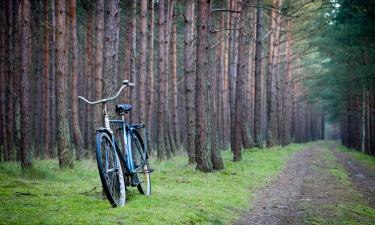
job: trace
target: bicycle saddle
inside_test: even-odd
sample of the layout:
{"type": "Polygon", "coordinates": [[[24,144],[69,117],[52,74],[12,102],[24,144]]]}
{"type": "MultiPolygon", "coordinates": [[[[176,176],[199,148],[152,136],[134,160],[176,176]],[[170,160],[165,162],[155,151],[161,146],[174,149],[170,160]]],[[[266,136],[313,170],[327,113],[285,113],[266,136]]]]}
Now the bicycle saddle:
{"type": "Polygon", "coordinates": [[[131,112],[132,106],[130,104],[126,104],[126,103],[124,104],[120,104],[116,105],[116,109],[115,109],[117,114],[121,114],[128,113],[130,110],[131,112]]]}

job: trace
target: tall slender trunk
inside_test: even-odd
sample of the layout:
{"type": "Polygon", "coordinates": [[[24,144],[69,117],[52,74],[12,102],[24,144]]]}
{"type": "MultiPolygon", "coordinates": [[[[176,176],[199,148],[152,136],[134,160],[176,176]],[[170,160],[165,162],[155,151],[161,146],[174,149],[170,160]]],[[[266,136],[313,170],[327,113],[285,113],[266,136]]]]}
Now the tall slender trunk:
{"type": "Polygon", "coordinates": [[[141,0],[141,12],[140,17],[141,15],[140,34],[140,62],[138,77],[138,100],[137,102],[139,106],[139,119],[140,123],[145,123],[146,121],[146,96],[145,89],[146,85],[147,59],[147,0],[141,0]]]}
{"type": "Polygon", "coordinates": [[[57,93],[56,84],[57,81],[56,76],[56,23],[56,16],[55,3],[53,2],[54,3],[50,3],[51,9],[51,31],[52,29],[51,36],[51,50],[52,48],[51,55],[51,92],[50,90],[51,96],[51,112],[50,110],[51,116],[51,136],[50,153],[51,157],[54,157],[56,144],[57,134],[56,130],[57,126],[57,112],[56,108],[57,102],[57,98],[56,91],[57,93]]]}
{"type": "MultiPolygon", "coordinates": [[[[96,53],[95,62],[95,99],[102,99],[103,97],[103,92],[102,94],[103,88],[103,43],[104,15],[104,0],[97,0],[96,5],[96,48],[95,55],[96,53]]],[[[95,127],[100,127],[102,124],[102,110],[100,106],[96,106],[95,111],[95,127]]]]}
{"type": "Polygon", "coordinates": [[[261,147],[263,146],[262,125],[261,127],[262,117],[262,97],[263,93],[262,86],[262,56],[263,52],[262,48],[263,26],[263,0],[257,0],[257,13],[256,36],[256,41],[255,64],[255,97],[254,120],[254,141],[257,146],[261,147]]]}
{"type": "Polygon", "coordinates": [[[287,24],[286,50],[286,64],[287,62],[284,80],[283,97],[282,101],[283,105],[283,111],[282,116],[284,119],[282,133],[282,144],[285,145],[289,143],[290,143],[290,135],[291,119],[290,114],[291,116],[291,100],[293,93],[291,92],[292,68],[292,56],[293,50],[292,21],[288,21],[287,24]]]}
{"type": "Polygon", "coordinates": [[[208,62],[209,54],[209,26],[210,4],[210,0],[199,0],[198,3],[197,32],[197,62],[196,85],[196,130],[195,153],[195,158],[197,163],[196,168],[204,172],[211,172],[213,168],[211,161],[211,142],[210,117],[207,105],[210,97],[208,84],[209,78],[209,66],[208,62]]]}
{"type": "MultiPolygon", "coordinates": [[[[136,74],[137,73],[136,68],[136,61],[137,57],[136,50],[137,46],[136,43],[137,43],[136,18],[137,10],[136,12],[137,2],[136,0],[131,0],[131,15],[129,19],[129,26],[128,30],[130,37],[129,42],[126,42],[131,46],[128,46],[129,50],[130,50],[129,61],[129,80],[134,83],[138,84],[138,80],[136,74]]],[[[130,90],[130,98],[127,100],[135,106],[132,108],[132,112],[130,116],[132,122],[135,123],[139,122],[139,117],[137,116],[131,116],[134,115],[138,115],[138,109],[139,105],[137,103],[137,91],[130,90]]]]}
{"type": "Polygon", "coordinates": [[[31,132],[32,121],[30,117],[30,89],[31,69],[31,19],[30,0],[24,0],[21,2],[22,6],[22,29],[21,52],[22,50],[21,59],[21,88],[21,140],[21,165],[23,169],[26,169],[32,167],[31,158],[31,146],[32,142],[31,138],[32,130],[31,132]]]}
{"type": "Polygon", "coordinates": [[[177,24],[175,9],[173,10],[172,23],[172,28],[171,49],[171,66],[172,64],[171,73],[171,78],[172,82],[171,83],[172,87],[171,88],[172,116],[172,122],[173,120],[172,127],[172,133],[174,138],[176,142],[176,144],[179,144],[179,135],[180,137],[179,128],[178,117],[177,115],[178,111],[177,80],[177,29],[176,22],[177,24]]]}
{"type": "MultiPolygon", "coordinates": [[[[276,77],[276,72],[277,60],[279,49],[279,40],[280,20],[281,16],[278,14],[279,12],[274,10],[271,14],[271,31],[269,45],[268,66],[268,70],[266,83],[267,101],[267,135],[266,139],[267,143],[267,147],[270,147],[278,143],[277,139],[276,118],[276,77]]],[[[273,0],[273,8],[279,8],[280,4],[281,4],[281,0],[273,0]]]]}
{"type": "MultiPolygon", "coordinates": [[[[94,11],[93,7],[95,7],[89,2],[87,7],[86,28],[85,52],[84,68],[85,82],[86,95],[88,99],[93,99],[94,93],[93,89],[94,81],[94,75],[92,74],[93,68],[93,17],[94,11]]],[[[93,122],[92,124],[93,119],[92,106],[86,104],[85,115],[85,146],[82,150],[89,150],[86,152],[81,152],[81,154],[87,154],[92,150],[94,146],[94,142],[93,140],[94,136],[93,129],[93,122]]]]}
{"type": "MultiPolygon", "coordinates": [[[[106,98],[106,96],[113,96],[118,88],[117,81],[117,73],[118,43],[118,38],[119,14],[119,9],[120,5],[119,0],[108,0],[108,5],[105,9],[105,14],[107,17],[105,21],[104,47],[104,64],[103,73],[107,75],[103,79],[103,94],[106,98]]],[[[110,101],[107,105],[107,109],[112,110],[114,109],[114,103],[110,101]]]]}
{"type": "MultiPolygon", "coordinates": [[[[247,8],[249,3],[250,5],[250,0],[246,0],[241,2],[241,16],[240,21],[241,27],[239,31],[239,40],[238,57],[237,74],[236,83],[235,100],[234,123],[231,132],[234,136],[232,139],[233,143],[231,144],[233,153],[233,161],[241,161],[241,140],[247,140],[246,144],[250,145],[249,142],[246,130],[247,123],[246,114],[246,94],[245,89],[247,85],[246,82],[246,76],[249,71],[249,62],[248,64],[249,52],[250,38],[252,31],[251,26],[247,17],[247,8]]],[[[244,145],[244,147],[250,147],[248,146],[244,145]]]]}
{"type": "Polygon", "coordinates": [[[60,167],[73,167],[73,152],[71,148],[70,139],[70,132],[68,120],[67,103],[67,79],[66,74],[67,60],[66,55],[65,41],[66,35],[66,2],[63,0],[58,0],[55,2],[56,6],[56,63],[56,72],[57,116],[57,138],[59,163],[60,167]]]}
{"type": "Polygon", "coordinates": [[[7,148],[6,128],[5,123],[6,125],[6,121],[5,114],[6,116],[5,97],[6,90],[5,73],[5,56],[6,58],[5,51],[5,30],[6,24],[5,26],[6,14],[5,7],[1,7],[0,16],[1,23],[0,26],[0,80],[0,94],[1,100],[0,104],[1,122],[0,130],[1,136],[1,142],[2,154],[2,158],[5,162],[7,159],[7,152],[8,146],[7,148]]]}
{"type": "Polygon", "coordinates": [[[8,157],[10,160],[14,160],[13,148],[14,146],[14,101],[15,103],[14,86],[16,85],[16,81],[14,78],[14,63],[13,38],[13,5],[12,0],[8,0],[6,4],[7,25],[7,41],[5,42],[6,46],[5,45],[7,59],[6,62],[7,87],[7,114],[6,112],[7,118],[7,125],[6,123],[7,129],[8,157]]]}
{"type": "Polygon", "coordinates": [[[154,102],[156,98],[154,97],[155,93],[154,88],[154,71],[153,67],[154,63],[154,0],[149,0],[149,16],[150,14],[149,21],[149,41],[148,39],[149,47],[149,58],[147,68],[147,77],[146,81],[147,87],[147,113],[146,117],[147,135],[147,140],[148,148],[147,148],[152,155],[153,152],[153,145],[152,138],[153,132],[150,132],[153,130],[153,126],[154,126],[152,118],[154,107],[154,102]]]}
{"type": "Polygon", "coordinates": [[[166,144],[164,138],[166,132],[165,129],[165,115],[164,111],[165,107],[165,95],[164,97],[166,79],[165,62],[166,58],[165,57],[165,44],[164,37],[165,39],[164,30],[165,23],[164,14],[164,0],[159,0],[158,9],[158,37],[159,49],[158,53],[159,57],[158,58],[159,62],[158,63],[158,84],[159,82],[158,98],[157,121],[158,119],[157,146],[157,158],[160,160],[164,159],[166,155],[166,148],[165,150],[166,144]]]}
{"type": "Polygon", "coordinates": [[[194,45],[193,41],[194,27],[194,0],[185,0],[185,9],[184,16],[185,20],[184,43],[184,64],[185,84],[186,106],[186,120],[187,146],[188,160],[189,164],[195,163],[195,125],[195,74],[194,45]]]}
{"type": "Polygon", "coordinates": [[[72,116],[73,134],[73,138],[76,150],[76,159],[79,160],[81,159],[83,146],[83,141],[79,125],[78,110],[78,103],[77,99],[78,93],[78,74],[77,67],[78,63],[77,58],[77,37],[76,14],[76,0],[70,0],[70,15],[72,30],[72,40],[71,38],[72,46],[72,83],[72,116]]]}
{"type": "Polygon", "coordinates": [[[49,147],[50,149],[50,112],[49,85],[49,78],[50,80],[49,73],[49,37],[50,33],[49,32],[49,28],[48,24],[49,18],[49,2],[48,0],[44,0],[44,18],[45,22],[44,27],[44,38],[43,47],[44,51],[43,66],[43,72],[44,76],[43,83],[43,116],[44,146],[44,158],[51,158],[50,152],[49,147]]]}
{"type": "MultiPolygon", "coordinates": [[[[230,16],[230,21],[229,25],[232,30],[230,31],[229,36],[229,92],[229,96],[230,118],[230,129],[233,130],[235,122],[234,118],[235,112],[235,101],[236,79],[237,75],[238,53],[238,37],[239,33],[237,29],[238,23],[238,15],[231,13],[230,16]]],[[[237,10],[239,4],[238,0],[230,0],[230,10],[237,10]]],[[[234,143],[234,133],[231,133],[230,138],[231,136],[231,144],[234,143]]],[[[231,145],[232,151],[235,147],[231,145]]]]}
{"type": "Polygon", "coordinates": [[[172,153],[173,155],[176,148],[175,145],[175,139],[173,136],[173,121],[172,114],[170,108],[172,107],[170,99],[171,87],[172,89],[171,81],[170,62],[169,57],[170,59],[170,46],[171,32],[172,18],[174,9],[176,2],[175,0],[168,0],[167,5],[167,11],[164,29],[164,51],[166,79],[164,94],[165,101],[164,110],[167,119],[165,120],[166,126],[165,134],[166,152],[167,158],[171,158],[172,153]]]}
{"type": "MultiPolygon", "coordinates": [[[[216,82],[216,93],[215,98],[217,117],[217,128],[219,143],[220,148],[224,148],[224,144],[225,140],[224,136],[225,132],[224,125],[224,112],[223,108],[224,102],[224,45],[225,47],[224,38],[224,31],[220,32],[217,32],[218,45],[216,49],[216,73],[218,77],[214,82],[216,82]]],[[[219,23],[218,29],[224,29],[224,13],[220,14],[218,25],[219,23]]],[[[221,7],[223,8],[224,4],[224,0],[221,0],[221,7]]]]}
{"type": "Polygon", "coordinates": [[[368,135],[366,131],[366,92],[364,89],[362,92],[361,115],[361,151],[364,152],[366,151],[366,136],[368,135]]]}

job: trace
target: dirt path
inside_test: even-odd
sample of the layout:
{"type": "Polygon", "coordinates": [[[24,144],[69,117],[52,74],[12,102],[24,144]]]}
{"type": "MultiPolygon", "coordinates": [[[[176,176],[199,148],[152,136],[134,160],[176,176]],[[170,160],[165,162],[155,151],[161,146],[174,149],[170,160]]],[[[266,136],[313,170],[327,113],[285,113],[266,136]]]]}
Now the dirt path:
{"type": "Polygon", "coordinates": [[[251,203],[252,207],[251,211],[241,217],[237,224],[260,224],[264,225],[269,224],[345,224],[344,221],[350,222],[354,221],[354,224],[375,224],[375,217],[363,218],[362,213],[351,212],[352,203],[367,209],[363,204],[367,205],[365,199],[370,199],[367,202],[371,207],[371,198],[375,198],[373,192],[369,191],[366,192],[354,187],[364,186],[355,179],[351,179],[352,174],[362,174],[368,180],[368,185],[374,188],[375,177],[371,177],[361,170],[358,166],[352,169],[342,165],[346,162],[352,162],[348,165],[355,165],[354,161],[347,159],[348,155],[340,155],[334,150],[333,145],[329,147],[323,142],[313,144],[304,150],[296,154],[288,163],[286,167],[279,175],[275,181],[267,187],[255,193],[255,198],[251,203]],[[348,169],[349,177],[345,170],[348,169]]]}
{"type": "Polygon", "coordinates": [[[364,198],[371,207],[375,209],[375,171],[365,165],[361,164],[356,160],[351,157],[347,154],[340,152],[336,150],[336,146],[334,143],[331,148],[335,151],[335,154],[338,160],[344,167],[349,174],[350,178],[354,181],[354,188],[360,193],[361,193],[364,198]]]}

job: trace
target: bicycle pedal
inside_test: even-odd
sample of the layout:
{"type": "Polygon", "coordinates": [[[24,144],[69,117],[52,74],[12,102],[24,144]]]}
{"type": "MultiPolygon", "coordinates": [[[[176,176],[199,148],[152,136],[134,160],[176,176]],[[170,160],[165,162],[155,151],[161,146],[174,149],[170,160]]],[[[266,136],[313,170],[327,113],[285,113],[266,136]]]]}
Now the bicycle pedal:
{"type": "Polygon", "coordinates": [[[137,175],[133,175],[131,181],[131,186],[133,187],[138,186],[140,182],[137,175]]]}
{"type": "Polygon", "coordinates": [[[155,170],[153,168],[149,168],[147,172],[150,173],[151,173],[155,170]]]}

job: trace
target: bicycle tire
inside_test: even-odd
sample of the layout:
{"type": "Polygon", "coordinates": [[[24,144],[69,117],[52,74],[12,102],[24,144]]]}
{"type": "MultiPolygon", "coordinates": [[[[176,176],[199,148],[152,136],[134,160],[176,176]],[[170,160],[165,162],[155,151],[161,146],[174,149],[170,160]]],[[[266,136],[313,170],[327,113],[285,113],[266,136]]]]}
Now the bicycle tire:
{"type": "Polygon", "coordinates": [[[147,195],[151,195],[151,179],[149,169],[149,165],[147,159],[147,152],[145,152],[145,150],[144,145],[142,139],[137,131],[134,130],[130,132],[131,138],[132,151],[133,155],[134,165],[135,170],[138,171],[135,175],[136,175],[139,181],[139,183],[137,186],[138,191],[142,194],[147,195]]]}
{"type": "Polygon", "coordinates": [[[123,173],[119,159],[119,156],[118,156],[112,141],[109,135],[105,132],[99,132],[96,136],[96,155],[98,168],[100,177],[104,191],[108,200],[113,207],[122,206],[125,204],[126,196],[123,173]]]}

